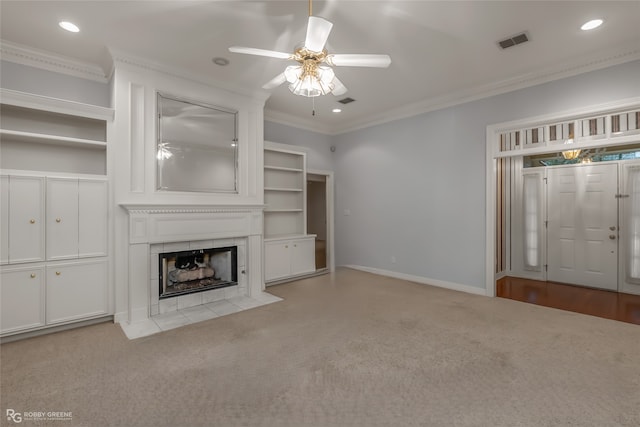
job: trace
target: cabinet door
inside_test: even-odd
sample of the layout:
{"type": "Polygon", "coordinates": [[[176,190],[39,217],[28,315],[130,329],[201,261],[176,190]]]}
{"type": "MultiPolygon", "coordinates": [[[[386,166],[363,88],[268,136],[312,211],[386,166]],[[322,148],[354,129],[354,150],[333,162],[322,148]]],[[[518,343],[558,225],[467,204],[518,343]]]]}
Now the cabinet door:
{"type": "Polygon", "coordinates": [[[78,179],[47,178],[47,227],[46,231],[47,241],[46,245],[47,251],[47,259],[54,260],[76,258],[78,257],[78,179]]]}
{"type": "Polygon", "coordinates": [[[291,274],[294,275],[313,272],[315,271],[315,238],[306,238],[304,239],[295,240],[291,242],[292,247],[291,250],[291,274]]]}
{"type": "Polygon", "coordinates": [[[107,314],[108,309],[107,286],[107,265],[106,260],[67,263],[54,264],[47,267],[46,320],[48,324],[77,320],[107,314]]]}
{"type": "Polygon", "coordinates": [[[79,182],[78,192],[79,214],[78,241],[78,256],[83,257],[107,256],[107,181],[80,180],[79,182]]]}
{"type": "Polygon", "coordinates": [[[9,260],[9,185],[9,176],[3,174],[0,178],[0,239],[1,243],[0,250],[0,264],[6,264],[9,260]]]}
{"type": "Polygon", "coordinates": [[[290,263],[290,243],[287,241],[276,241],[274,242],[265,242],[265,281],[270,281],[289,276],[291,274],[290,263]]]}
{"type": "Polygon", "coordinates": [[[45,304],[44,267],[27,268],[12,269],[8,271],[3,271],[0,275],[0,302],[1,310],[0,315],[1,333],[15,332],[45,325],[45,304]]]}
{"type": "Polygon", "coordinates": [[[31,177],[9,176],[9,263],[35,262],[44,260],[44,177],[31,177]]]}

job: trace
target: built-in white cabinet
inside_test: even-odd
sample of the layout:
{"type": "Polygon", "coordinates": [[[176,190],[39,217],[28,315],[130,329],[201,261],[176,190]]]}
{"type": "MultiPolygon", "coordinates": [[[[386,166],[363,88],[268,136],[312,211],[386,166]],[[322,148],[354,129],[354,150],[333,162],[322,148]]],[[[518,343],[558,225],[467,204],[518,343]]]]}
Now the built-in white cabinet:
{"type": "Polygon", "coordinates": [[[265,281],[268,282],[315,272],[315,235],[308,235],[308,236],[286,239],[278,239],[265,241],[265,281]]]}
{"type": "Polygon", "coordinates": [[[0,333],[5,334],[45,326],[45,269],[42,264],[7,267],[0,272],[0,322],[1,329],[0,333]]]}
{"type": "Polygon", "coordinates": [[[103,180],[98,180],[63,178],[47,178],[47,260],[69,259],[83,257],[105,256],[107,247],[107,182],[103,180]]]}
{"type": "Polygon", "coordinates": [[[9,176],[5,175],[0,175],[0,238],[1,242],[0,247],[0,264],[8,264],[9,248],[8,240],[9,228],[9,176]]]}
{"type": "Polygon", "coordinates": [[[279,144],[265,142],[264,163],[264,200],[265,204],[264,217],[264,249],[265,283],[273,282],[315,272],[315,235],[307,235],[306,212],[306,153],[286,148],[279,144]]]}
{"type": "Polygon", "coordinates": [[[81,261],[52,264],[46,267],[46,321],[48,325],[107,314],[108,310],[107,264],[106,259],[97,259],[89,261],[81,261]]]}
{"type": "Polygon", "coordinates": [[[2,207],[2,231],[1,236],[2,264],[12,264],[43,261],[45,257],[45,228],[44,224],[45,214],[44,206],[45,184],[44,177],[1,175],[2,207]]]}
{"type": "Polygon", "coordinates": [[[4,336],[97,317],[109,314],[108,198],[106,122],[113,119],[113,109],[49,98],[0,88],[0,112],[2,119],[0,126],[0,198],[0,254],[1,334],[4,336]]]}

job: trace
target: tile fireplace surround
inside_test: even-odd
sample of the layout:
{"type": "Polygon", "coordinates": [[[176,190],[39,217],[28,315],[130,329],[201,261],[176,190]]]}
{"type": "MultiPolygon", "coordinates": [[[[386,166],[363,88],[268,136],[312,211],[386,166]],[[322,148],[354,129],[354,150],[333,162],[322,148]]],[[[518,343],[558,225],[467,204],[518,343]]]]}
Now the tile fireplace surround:
{"type": "Polygon", "coordinates": [[[280,300],[276,297],[265,292],[262,269],[262,206],[228,206],[122,205],[129,213],[128,259],[129,321],[120,323],[126,335],[131,339],[149,335],[183,325],[216,317],[280,300]],[[228,246],[238,246],[238,285],[231,287],[158,300],[158,253],[163,252],[228,246]]]}

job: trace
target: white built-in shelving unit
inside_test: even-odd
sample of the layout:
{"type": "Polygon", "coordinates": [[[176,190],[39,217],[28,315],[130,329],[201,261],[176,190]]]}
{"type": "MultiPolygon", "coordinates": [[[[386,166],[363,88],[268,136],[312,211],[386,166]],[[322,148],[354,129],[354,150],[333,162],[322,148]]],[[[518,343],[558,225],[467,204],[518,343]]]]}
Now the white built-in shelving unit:
{"type": "Polygon", "coordinates": [[[307,235],[306,228],[306,153],[282,148],[265,143],[264,160],[264,198],[266,206],[264,212],[265,270],[265,280],[268,283],[315,272],[315,235],[307,235]]]}
{"type": "Polygon", "coordinates": [[[0,150],[1,224],[0,273],[1,335],[5,336],[102,317],[110,314],[108,235],[107,122],[113,120],[114,113],[112,109],[2,89],[0,93],[0,150]]]}

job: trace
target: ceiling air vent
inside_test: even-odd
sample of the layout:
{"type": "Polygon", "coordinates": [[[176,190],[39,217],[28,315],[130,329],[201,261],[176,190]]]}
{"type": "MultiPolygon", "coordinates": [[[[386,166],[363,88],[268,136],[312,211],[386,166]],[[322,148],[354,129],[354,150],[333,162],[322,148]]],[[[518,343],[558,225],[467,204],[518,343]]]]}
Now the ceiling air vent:
{"type": "Polygon", "coordinates": [[[347,97],[337,101],[343,104],[347,104],[355,101],[355,99],[348,97],[347,97]]]}
{"type": "Polygon", "coordinates": [[[529,39],[526,33],[522,33],[498,42],[499,46],[503,49],[505,49],[528,41],[529,39]]]}

